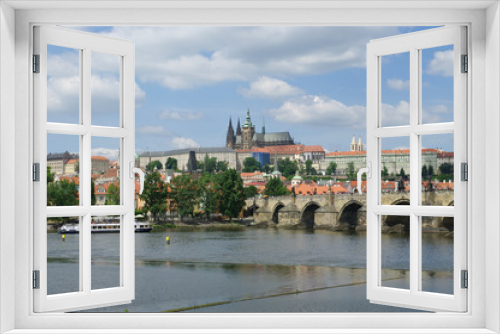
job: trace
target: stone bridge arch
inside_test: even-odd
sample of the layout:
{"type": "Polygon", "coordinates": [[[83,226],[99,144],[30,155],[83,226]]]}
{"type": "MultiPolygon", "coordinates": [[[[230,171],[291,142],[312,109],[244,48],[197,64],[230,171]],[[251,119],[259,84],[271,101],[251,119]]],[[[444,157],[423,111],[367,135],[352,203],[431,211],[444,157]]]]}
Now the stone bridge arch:
{"type": "Polygon", "coordinates": [[[344,225],[348,225],[354,227],[359,226],[358,216],[358,212],[364,205],[363,203],[357,200],[351,200],[345,203],[339,212],[338,219],[338,224],[344,225]]]}
{"type": "MultiPolygon", "coordinates": [[[[383,216],[382,219],[382,225],[385,225],[391,227],[397,225],[403,225],[403,229],[406,231],[409,231],[410,225],[410,217],[408,216],[383,216]]],[[[391,205],[410,205],[410,200],[406,198],[400,198],[393,202],[391,205]]]]}
{"type": "Polygon", "coordinates": [[[278,217],[279,210],[281,210],[284,206],[285,208],[285,204],[284,204],[280,201],[276,203],[271,211],[272,215],[271,216],[271,223],[274,223],[272,224],[277,225],[279,222],[279,215],[278,217]]]}
{"type": "Polygon", "coordinates": [[[246,218],[249,217],[253,217],[257,209],[261,208],[260,207],[257,203],[252,203],[249,207],[248,203],[245,208],[244,206],[243,212],[243,216],[246,218]]]}
{"type": "Polygon", "coordinates": [[[315,213],[320,207],[321,209],[321,205],[315,201],[311,201],[306,203],[303,207],[301,211],[300,218],[300,225],[304,226],[307,228],[311,228],[315,226],[315,213]]]}

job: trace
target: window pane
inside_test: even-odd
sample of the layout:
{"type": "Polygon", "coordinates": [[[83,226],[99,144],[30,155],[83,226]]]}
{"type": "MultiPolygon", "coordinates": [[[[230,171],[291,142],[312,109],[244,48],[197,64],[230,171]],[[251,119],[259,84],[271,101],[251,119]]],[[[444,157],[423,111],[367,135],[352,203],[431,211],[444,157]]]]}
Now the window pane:
{"type": "Polygon", "coordinates": [[[454,217],[421,217],[422,235],[422,291],[450,294],[453,294],[454,264],[454,217]]]}
{"type": "Polygon", "coordinates": [[[92,73],[91,80],[91,120],[92,125],[120,127],[120,93],[121,89],[120,78],[121,56],[106,54],[96,52],[92,52],[92,60],[91,69],[92,73]]]}
{"type": "Polygon", "coordinates": [[[422,78],[422,124],[430,123],[449,122],[454,122],[454,115],[453,111],[454,105],[454,64],[453,60],[454,54],[453,49],[453,45],[445,46],[421,50],[422,78]]]}
{"type": "Polygon", "coordinates": [[[93,192],[92,205],[120,205],[120,165],[119,161],[120,157],[120,138],[92,137],[91,143],[92,151],[92,178],[94,186],[93,192]]]}
{"type": "Polygon", "coordinates": [[[91,243],[91,269],[92,281],[91,285],[92,289],[98,289],[116,287],[120,287],[120,236],[121,218],[118,216],[96,216],[92,218],[91,230],[92,234],[91,243]]]}
{"type": "Polygon", "coordinates": [[[381,216],[381,267],[382,277],[381,286],[388,287],[392,287],[404,289],[409,289],[410,263],[410,216],[381,216]]]}
{"type": "Polygon", "coordinates": [[[382,205],[409,205],[410,195],[409,187],[410,185],[410,141],[409,137],[394,137],[392,138],[381,138],[381,145],[382,150],[381,155],[381,197],[382,205]]]}
{"type": "Polygon", "coordinates": [[[80,87],[81,83],[80,76],[80,50],[52,45],[47,45],[47,121],[50,122],[78,124],[80,120],[80,87]]]}
{"type": "Polygon", "coordinates": [[[408,51],[403,53],[381,56],[381,80],[382,84],[381,89],[382,114],[381,121],[383,127],[394,126],[402,126],[410,124],[409,111],[409,84],[410,62],[410,56],[408,51]]]}
{"type": "Polygon", "coordinates": [[[80,268],[79,225],[81,218],[77,217],[57,217],[57,218],[47,218],[47,294],[56,294],[80,291],[80,268]]]}
{"type": "Polygon", "coordinates": [[[80,137],[75,135],[47,134],[47,206],[75,206],[79,205],[79,188],[80,182],[79,171],[79,151],[80,137]]]}
{"type": "Polygon", "coordinates": [[[439,206],[454,206],[454,200],[454,134],[440,134],[438,135],[425,135],[421,136],[422,145],[421,158],[421,169],[422,181],[421,185],[422,197],[422,205],[439,206]]]}

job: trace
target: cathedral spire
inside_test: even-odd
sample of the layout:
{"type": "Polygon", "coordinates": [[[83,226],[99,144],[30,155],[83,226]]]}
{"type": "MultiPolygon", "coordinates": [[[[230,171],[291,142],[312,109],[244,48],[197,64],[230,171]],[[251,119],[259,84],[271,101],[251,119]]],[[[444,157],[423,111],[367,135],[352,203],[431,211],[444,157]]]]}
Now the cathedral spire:
{"type": "Polygon", "coordinates": [[[263,116],[262,125],[263,123],[262,128],[262,134],[265,134],[265,120],[263,116]]]}
{"type": "Polygon", "coordinates": [[[238,118],[238,121],[236,131],[236,136],[241,136],[241,131],[240,118],[238,118]]]}
{"type": "Polygon", "coordinates": [[[253,127],[253,125],[251,120],[250,111],[248,107],[247,112],[246,121],[243,127],[253,127]]]}
{"type": "Polygon", "coordinates": [[[235,135],[234,130],[232,124],[232,120],[230,117],[229,123],[226,140],[226,147],[234,149],[235,143],[235,135]]]}

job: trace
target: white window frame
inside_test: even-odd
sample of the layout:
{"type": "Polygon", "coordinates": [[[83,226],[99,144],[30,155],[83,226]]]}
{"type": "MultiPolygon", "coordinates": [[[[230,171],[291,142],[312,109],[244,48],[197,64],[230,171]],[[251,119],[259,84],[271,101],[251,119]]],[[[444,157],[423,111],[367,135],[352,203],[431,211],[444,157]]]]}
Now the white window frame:
{"type": "Polygon", "coordinates": [[[59,2],[28,2],[9,1],[0,4],[0,68],[2,72],[0,91],[2,98],[0,104],[0,244],[0,294],[0,332],[16,329],[13,333],[36,333],[38,329],[48,329],[52,332],[77,332],[73,329],[88,329],[88,333],[114,332],[141,333],[158,329],[168,333],[181,332],[236,332],[235,328],[253,328],[253,332],[284,332],[287,327],[290,332],[373,333],[492,333],[500,331],[498,316],[500,309],[499,259],[500,181],[499,176],[500,152],[494,149],[500,146],[499,116],[500,102],[500,13],[497,2],[449,1],[420,2],[416,1],[394,2],[372,1],[369,8],[363,8],[367,3],[342,1],[332,2],[300,1],[288,2],[190,2],[184,3],[174,2],[122,2],[122,6],[143,7],[164,7],[140,11],[136,9],[116,9],[120,4],[105,1],[59,2]],[[33,314],[31,279],[32,260],[28,261],[32,239],[32,199],[25,195],[33,193],[30,178],[32,147],[32,113],[30,60],[32,40],[31,32],[33,24],[100,25],[196,24],[223,25],[291,25],[425,25],[464,24],[469,27],[470,54],[469,99],[468,131],[472,134],[468,143],[470,153],[469,220],[474,229],[468,231],[471,237],[468,246],[469,255],[470,287],[468,291],[469,309],[468,313],[404,314],[381,314],[365,313],[343,314],[171,314],[33,314]],[[11,6],[29,9],[14,11],[11,6]],[[12,189],[16,189],[15,198],[10,198],[12,189]],[[488,222],[484,213],[488,204],[488,222]],[[487,184],[485,175],[491,175],[491,179],[487,184]],[[193,331],[182,331],[178,328],[189,328],[193,331]],[[7,162],[15,160],[15,167],[7,162]],[[14,212],[5,208],[16,207],[14,212]],[[107,6],[113,10],[101,10],[107,6]]]}

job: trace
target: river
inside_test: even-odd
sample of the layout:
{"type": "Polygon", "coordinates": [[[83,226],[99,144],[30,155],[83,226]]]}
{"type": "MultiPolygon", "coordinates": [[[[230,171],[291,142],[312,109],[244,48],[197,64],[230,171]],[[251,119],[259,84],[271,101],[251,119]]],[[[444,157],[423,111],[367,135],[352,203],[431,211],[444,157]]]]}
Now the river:
{"type": "MultiPolygon", "coordinates": [[[[242,231],[174,231],[143,233],[136,233],[136,298],[131,304],[95,309],[90,312],[157,312],[168,311],[201,312],[406,312],[413,310],[371,304],[366,298],[366,232],[334,232],[322,231],[262,229],[247,228],[242,231]],[[170,236],[170,245],[165,242],[166,236],[170,236]]],[[[424,233],[423,238],[423,288],[427,291],[453,293],[453,238],[447,237],[442,233],[424,233]]],[[[58,233],[48,233],[48,294],[78,291],[78,235],[67,235],[64,243],[58,233]]],[[[92,234],[92,289],[111,287],[119,285],[119,234],[92,234]]],[[[408,287],[409,249],[409,234],[383,234],[383,286],[408,287]]]]}

